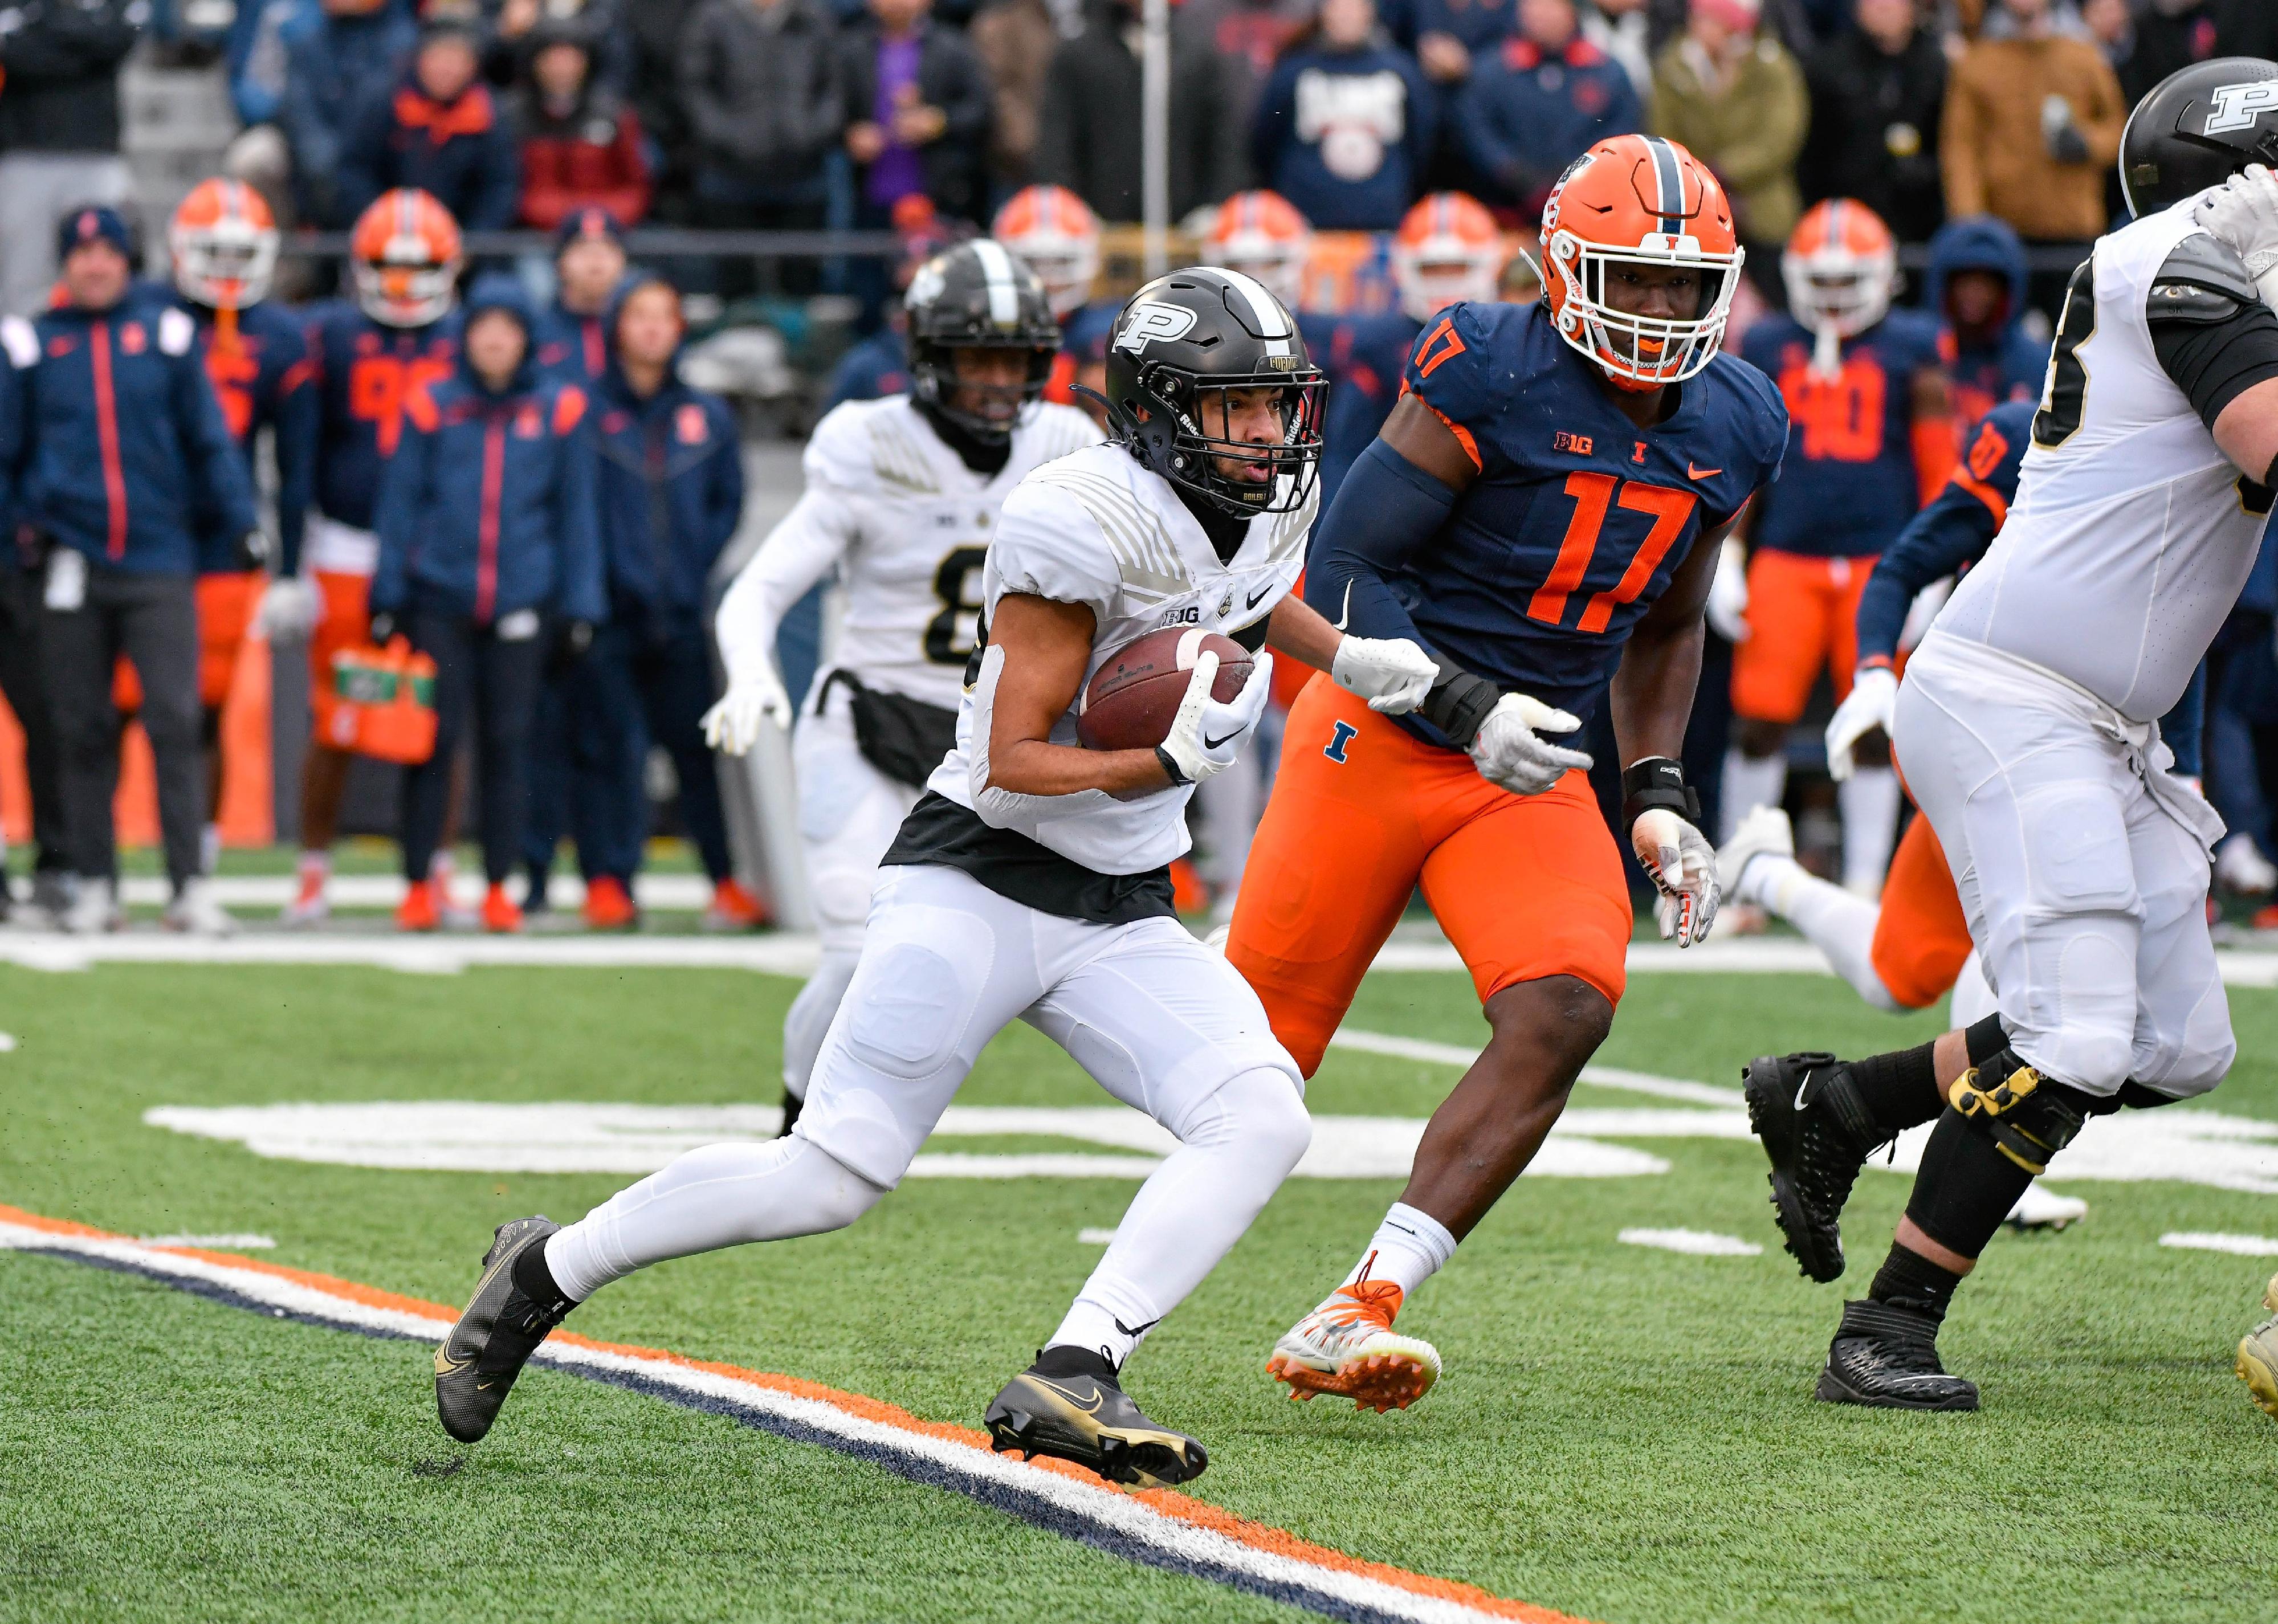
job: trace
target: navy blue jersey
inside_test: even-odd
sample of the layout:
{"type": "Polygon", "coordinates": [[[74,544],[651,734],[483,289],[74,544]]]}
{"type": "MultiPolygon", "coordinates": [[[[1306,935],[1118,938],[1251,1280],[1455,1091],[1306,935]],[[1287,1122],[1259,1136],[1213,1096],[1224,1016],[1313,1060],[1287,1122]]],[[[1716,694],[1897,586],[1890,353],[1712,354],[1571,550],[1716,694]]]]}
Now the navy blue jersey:
{"type": "Polygon", "coordinates": [[[1964,456],[1945,489],[1913,519],[1879,558],[1861,598],[1856,620],[1861,663],[1893,663],[1906,618],[1915,597],[1931,583],[1961,572],[1981,558],[2004,522],[2015,493],[2037,407],[2030,401],[2000,405],[1968,431],[1964,456]]]}
{"type": "Polygon", "coordinates": [[[401,441],[406,400],[452,377],[455,367],[460,323],[455,315],[423,329],[396,328],[375,320],[350,303],[325,306],[311,320],[309,346],[317,383],[319,413],[317,501],[318,509],[335,522],[360,530],[372,530],[383,470],[401,441]]]}
{"type": "MultiPolygon", "coordinates": [[[[1404,385],[1447,422],[1481,470],[1438,531],[1395,560],[1364,553],[1357,566],[1380,576],[1428,648],[1458,667],[1586,718],[1594,712],[1632,629],[1666,588],[1705,528],[1726,522],[1777,472],[1787,436],[1787,415],[1770,382],[1757,370],[1724,355],[1682,386],[1675,414],[1652,428],[1638,430],[1610,397],[1601,373],[1558,337],[1543,306],[1457,303],[1427,326],[1404,365],[1404,385]]],[[[1313,551],[1307,599],[1335,621],[1355,561],[1347,538],[1366,531],[1367,519],[1345,500],[1326,520],[1313,551]]],[[[1445,743],[1426,722],[1399,718],[1419,738],[1445,743]]],[[[1365,635],[1403,635],[1372,624],[1365,635]]]]}
{"type": "MultiPolygon", "coordinates": [[[[280,575],[296,573],[312,486],[317,414],[306,331],[299,319],[279,306],[264,301],[235,314],[233,341],[217,343],[217,312],[180,298],[176,304],[195,322],[201,352],[227,427],[253,480],[256,441],[264,427],[271,429],[279,483],[277,497],[280,575]]],[[[197,515],[199,573],[237,570],[241,533],[233,533],[220,514],[203,507],[197,515]]]]}
{"type": "Polygon", "coordinates": [[[1412,317],[1397,311],[1336,320],[1328,327],[1322,349],[1314,351],[1310,332],[1307,341],[1314,361],[1328,374],[1332,385],[1326,419],[1320,478],[1324,509],[1333,500],[1345,473],[1375,438],[1398,400],[1406,359],[1423,325],[1412,317]]]}
{"type": "Polygon", "coordinates": [[[1752,521],[1751,538],[1756,546],[1816,557],[1871,557],[1892,541],[1921,505],[1920,484],[1913,451],[1913,381],[1918,371],[1938,369],[1939,329],[1935,319],[1917,310],[1895,310],[1869,332],[1842,343],[1840,376],[1826,378],[1813,370],[1814,334],[1787,316],[1768,316],[1750,328],[1743,341],[1742,356],[1773,378],[1784,398],[1792,423],[1787,457],[1779,479],[1761,502],[1752,521]]]}

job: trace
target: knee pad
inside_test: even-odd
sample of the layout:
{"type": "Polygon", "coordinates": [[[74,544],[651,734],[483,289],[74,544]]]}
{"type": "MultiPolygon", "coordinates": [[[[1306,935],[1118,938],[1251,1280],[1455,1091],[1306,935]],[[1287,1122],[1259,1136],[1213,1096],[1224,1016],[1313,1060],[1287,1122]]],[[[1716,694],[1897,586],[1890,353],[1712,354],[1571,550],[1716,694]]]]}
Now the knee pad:
{"type": "Polygon", "coordinates": [[[2000,1154],[2034,1177],[2045,1173],[2049,1159],[2076,1136],[2095,1108],[2097,1097],[2042,1076],[2011,1049],[2005,1049],[1991,1060],[1965,1072],[1953,1085],[1947,1103],[1964,1122],[1990,1139],[2000,1154]]]}
{"type": "Polygon", "coordinates": [[[1214,1099],[1221,1109],[1212,1139],[1238,1144],[1260,1163],[1278,1166],[1285,1173],[1296,1166],[1310,1146],[1314,1125],[1299,1093],[1285,1071],[1261,1068],[1241,1072],[1222,1086],[1214,1099]]]}

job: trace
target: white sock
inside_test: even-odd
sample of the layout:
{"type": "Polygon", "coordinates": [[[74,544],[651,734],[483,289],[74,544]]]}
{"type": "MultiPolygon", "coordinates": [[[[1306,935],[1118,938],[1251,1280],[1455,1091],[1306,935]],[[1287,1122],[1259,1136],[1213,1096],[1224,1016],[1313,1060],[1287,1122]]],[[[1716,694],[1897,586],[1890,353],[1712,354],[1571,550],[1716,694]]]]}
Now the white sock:
{"type": "Polygon", "coordinates": [[[1845,886],[1864,896],[1878,895],[1893,851],[1901,790],[1897,774],[1892,768],[1860,766],[1837,789],[1843,827],[1843,868],[1845,886]]]}
{"type": "Polygon", "coordinates": [[[1758,805],[1777,806],[1783,801],[1786,772],[1785,755],[1777,753],[1762,759],[1747,756],[1736,747],[1727,751],[1722,774],[1720,845],[1730,840],[1746,814],[1758,805]]]}
{"type": "Polygon", "coordinates": [[[822,950],[816,968],[795,998],[786,1016],[784,1032],[784,1079],[787,1094],[803,1101],[822,1043],[850,984],[860,957],[859,949],[830,949],[822,950]]]}
{"type": "Polygon", "coordinates": [[[1974,948],[1960,969],[1953,989],[1948,1019],[1952,1027],[1965,1028],[1998,1011],[1998,997],[1985,977],[1979,954],[1974,948]]]}
{"type": "Polygon", "coordinates": [[[1902,1010],[1873,967],[1870,951],[1880,913],[1877,904],[1811,873],[1792,858],[1767,852],[1750,860],[1736,888],[1737,896],[1793,925],[1826,958],[1831,967],[1872,1005],[1894,1014],[1902,1010]]]}
{"type": "Polygon", "coordinates": [[[200,873],[206,875],[215,873],[222,843],[221,830],[217,823],[209,822],[203,826],[201,833],[200,873]]]}
{"type": "Polygon", "coordinates": [[[1181,1143],[1145,1181],[1116,1231],[1116,1236],[1047,1345],[1097,1349],[1119,1369],[1147,1332],[1190,1293],[1237,1241],[1305,1151],[1312,1128],[1300,1096],[1286,1074],[1258,1069],[1231,1079],[1176,1129],[1181,1143]]]}
{"type": "Polygon", "coordinates": [[[1342,1284],[1349,1285],[1365,1275],[1371,1281],[1395,1283],[1407,1298],[1451,1258],[1458,1243],[1443,1224],[1419,1209],[1397,1201],[1390,1208],[1366,1250],[1342,1284]]]}
{"type": "Polygon", "coordinates": [[[600,1286],[659,1261],[753,1242],[832,1231],[850,1224],[886,1193],[803,1138],[795,1135],[768,1141],[721,1143],[686,1152],[665,1168],[628,1187],[547,1240],[546,1259],[555,1281],[573,1300],[582,1300],[600,1286]]]}

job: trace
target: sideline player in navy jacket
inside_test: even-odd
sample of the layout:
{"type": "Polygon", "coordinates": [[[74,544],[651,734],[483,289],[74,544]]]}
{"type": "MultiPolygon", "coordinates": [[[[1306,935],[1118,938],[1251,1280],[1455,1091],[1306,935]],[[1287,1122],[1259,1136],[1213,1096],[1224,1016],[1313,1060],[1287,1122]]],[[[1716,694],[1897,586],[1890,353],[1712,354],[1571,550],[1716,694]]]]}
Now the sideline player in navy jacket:
{"type": "Polygon", "coordinates": [[[432,929],[439,923],[437,900],[424,881],[444,820],[453,754],[472,709],[481,741],[481,827],[486,879],[485,927],[517,930],[521,914],[502,887],[521,846],[531,720],[547,660],[582,658],[606,613],[588,400],[581,387],[541,379],[531,343],[532,318],[517,284],[501,276],[479,284],[469,301],[455,374],[406,401],[404,435],[383,479],[376,520],[380,554],[371,592],[373,642],[383,644],[400,629],[437,662],[438,739],[431,759],[405,775],[401,835],[408,892],[397,922],[406,929],[432,929]]]}
{"type": "MultiPolygon", "coordinates": [[[[630,923],[631,886],[648,825],[643,768],[652,741],[668,750],[677,771],[682,820],[715,888],[706,924],[720,929],[751,926],[761,917],[756,899],[734,880],[714,758],[700,735],[700,719],[715,696],[703,618],[709,573],[740,521],[745,492],[734,416],[724,401],[685,385],[676,372],[684,325],[678,294],[662,279],[646,276],[630,282],[608,311],[611,364],[597,387],[593,408],[610,617],[565,682],[573,773],[570,815],[588,894],[589,924],[630,923]]],[[[549,861],[558,824],[532,830],[549,861]]]]}
{"type": "Polygon", "coordinates": [[[539,364],[549,377],[588,386],[598,383],[609,363],[607,316],[625,277],[627,260],[620,225],[608,210],[594,206],[574,209],[562,222],[554,237],[557,290],[553,302],[537,316],[533,339],[539,364]]]}
{"type": "Polygon", "coordinates": [[[66,922],[78,930],[115,929],[124,920],[115,903],[116,858],[111,809],[118,770],[118,721],[111,696],[112,667],[122,651],[133,660],[146,690],[142,717],[156,757],[166,866],[176,892],[165,917],[172,927],[225,934],[232,924],[198,884],[203,802],[197,679],[198,638],[193,583],[197,567],[195,515],[206,508],[238,542],[241,563],[258,564],[268,555],[249,482],[203,368],[191,317],[132,286],[129,230],[115,210],[88,207],[68,216],[58,231],[63,301],[36,319],[0,322],[8,365],[0,377],[0,511],[48,549],[42,631],[59,750],[66,832],[80,887],[66,922]]]}

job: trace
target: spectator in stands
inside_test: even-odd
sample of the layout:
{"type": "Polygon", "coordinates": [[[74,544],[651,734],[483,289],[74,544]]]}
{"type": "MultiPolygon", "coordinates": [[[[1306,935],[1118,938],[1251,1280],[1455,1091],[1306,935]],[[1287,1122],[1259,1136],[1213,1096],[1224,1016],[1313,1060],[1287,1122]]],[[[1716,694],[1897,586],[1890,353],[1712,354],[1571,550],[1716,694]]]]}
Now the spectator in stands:
{"type": "Polygon", "coordinates": [[[714,756],[702,739],[699,721],[716,696],[704,618],[710,571],[740,521],[745,492],[736,420],[727,403],[684,384],[676,369],[684,325],[678,293],[661,278],[645,276],[628,284],[608,313],[613,362],[598,388],[599,493],[610,614],[575,675],[587,722],[578,741],[578,860],[587,880],[588,923],[631,922],[631,889],[648,831],[646,762],[652,744],[667,751],[676,767],[681,821],[715,888],[704,921],[710,928],[748,928],[762,919],[759,902],[734,877],[714,756]]]}
{"type": "Polygon", "coordinates": [[[232,171],[275,202],[289,195],[292,216],[313,222],[343,223],[354,217],[340,195],[340,160],[358,114],[399,80],[417,47],[418,27],[409,4],[400,0],[295,0],[296,9],[279,24],[278,39],[284,54],[283,80],[273,114],[285,149],[281,172],[273,152],[263,165],[236,164],[232,171]]]}
{"type": "Polygon", "coordinates": [[[1391,230],[1422,188],[1435,136],[1435,95],[1415,63],[1379,34],[1373,0],[1323,0],[1317,28],[1284,55],[1259,96],[1251,132],[1253,170],[1318,229],[1391,230]]]}
{"type": "Polygon", "coordinates": [[[967,32],[994,90],[987,159],[996,194],[1001,195],[1028,184],[1036,146],[1045,78],[1060,34],[1046,0],[993,0],[975,17],[967,32]]]}
{"type": "Polygon", "coordinates": [[[1548,194],[1569,164],[1599,140],[1639,130],[1643,122],[1643,106],[1624,70],[1580,36],[1576,0],[1518,0],[1520,34],[1473,58],[1470,78],[1456,103],[1455,118],[1472,164],[1491,188],[1482,201],[1515,210],[1523,218],[1538,218],[1548,194]]]}
{"type": "MultiPolygon", "coordinates": [[[[2061,250],[2075,262],[2108,225],[2104,178],[2114,164],[2129,107],[2111,67],[2095,43],[2055,27],[2052,0],[1997,0],[2006,37],[1992,37],[1996,16],[1989,11],[1986,35],[1969,44],[1953,68],[1940,135],[1946,209],[1954,216],[1990,213],[2006,219],[2030,244],[2061,250]]],[[[2071,270],[2069,264],[2034,273],[2033,304],[2052,313],[2071,270]]]]}
{"type": "Polygon", "coordinates": [[[1280,56],[1315,19],[1319,0],[1181,0],[1173,14],[1174,36],[1185,49],[1213,54],[1220,63],[1227,127],[1246,133],[1253,125],[1257,98],[1280,56]]]}
{"type": "MultiPolygon", "coordinates": [[[[1135,222],[1142,218],[1141,74],[1137,0],[1086,0],[1084,28],[1057,49],[1046,77],[1034,174],[1036,181],[1068,187],[1107,222],[1135,222]]],[[[1173,30],[1169,173],[1170,214],[1175,220],[1238,189],[1245,164],[1238,132],[1227,123],[1228,70],[1206,42],[1173,30]]]]}
{"type": "Polygon", "coordinates": [[[417,187],[436,198],[468,230],[498,230],[513,225],[520,202],[520,165],[513,136],[489,88],[478,81],[480,39],[466,19],[447,14],[424,25],[409,72],[390,95],[371,100],[352,126],[339,160],[338,222],[352,220],[384,192],[399,187],[417,187]]]}
{"type": "MultiPolygon", "coordinates": [[[[844,136],[847,118],[837,55],[837,24],[817,0],[703,0],[682,33],[679,52],[679,88],[694,138],[694,209],[699,224],[715,228],[817,230],[826,223],[825,157],[844,136]]],[[[811,269],[797,265],[784,282],[803,291],[814,286],[811,269]]],[[[723,276],[722,293],[748,292],[748,276],[723,276]]]]}
{"type": "Polygon", "coordinates": [[[199,632],[195,599],[198,516],[208,514],[241,540],[240,562],[257,565],[268,556],[249,481],[205,370],[191,316],[133,292],[128,228],[116,210],[91,206],[67,216],[58,229],[59,301],[34,321],[9,316],[0,326],[8,366],[0,376],[0,502],[46,556],[41,638],[59,749],[65,827],[80,886],[65,923],[80,931],[118,928],[113,804],[119,768],[119,719],[112,699],[114,668],[122,653],[134,663],[143,690],[141,716],[155,755],[165,866],[174,889],[167,925],[203,934],[226,934],[233,925],[202,886],[200,842],[205,807],[199,694],[199,632]]]}
{"type": "Polygon", "coordinates": [[[1582,13],[1583,37],[1621,65],[1641,97],[1649,96],[1652,84],[1652,55],[1649,0],[1589,0],[1582,13]]]}
{"type": "Polygon", "coordinates": [[[1517,32],[1521,7],[1515,0],[1395,0],[1382,9],[1382,19],[1395,42],[1412,51],[1427,80],[1451,94],[1468,81],[1479,62],[1517,32]]]}
{"type": "Polygon", "coordinates": [[[1974,423],[2000,404],[2038,397],[2050,354],[2046,337],[2035,338],[2027,328],[2029,276],[2025,248],[2012,227],[1994,217],[1980,216],[1951,221],[1931,239],[1923,305],[1941,321],[1940,349],[1953,395],[1953,414],[1957,421],[1974,423]]]}
{"type": "Polygon", "coordinates": [[[442,828],[457,746],[471,719],[478,739],[481,835],[488,889],[482,920],[494,933],[519,930],[522,914],[503,887],[523,849],[530,724],[547,665],[582,658],[606,614],[590,398],[579,385],[544,379],[531,351],[532,316],[514,278],[495,275],[478,284],[468,301],[459,364],[453,377],[407,400],[402,437],[384,476],[375,522],[380,551],[371,591],[372,643],[383,646],[400,630],[436,661],[437,742],[432,757],[404,775],[401,830],[407,896],[396,919],[401,929],[433,930],[440,923],[439,898],[426,881],[442,828]]]}
{"type": "Polygon", "coordinates": [[[520,219],[529,226],[549,231],[585,210],[604,210],[616,227],[638,224],[647,213],[651,195],[649,163],[638,118],[614,89],[592,80],[591,54],[583,32],[548,22],[531,35],[529,81],[516,95],[515,121],[521,141],[523,186],[520,219]]]}
{"type": "Polygon", "coordinates": [[[1884,218],[1901,242],[1923,242],[1937,230],[1945,215],[1938,156],[1939,124],[1947,74],[1946,58],[1933,32],[1919,23],[1914,0],[1856,0],[1855,29],[1836,35],[1814,54],[1806,64],[1810,95],[1810,139],[1798,166],[1805,201],[1848,196],[1866,203],[1884,218]]]}
{"type": "Polygon", "coordinates": [[[129,0],[75,0],[70,4],[25,5],[0,15],[0,314],[31,315],[44,308],[57,267],[53,250],[59,223],[88,203],[120,206],[130,194],[129,171],[119,155],[120,121],[117,82],[120,64],[139,37],[145,8],[129,0]]]}
{"type": "Polygon", "coordinates": [[[621,27],[629,53],[629,100],[656,159],[652,209],[656,218],[684,225],[692,219],[693,133],[679,86],[679,47],[683,29],[702,0],[643,0],[625,11],[621,27]]]}
{"type": "Polygon", "coordinates": [[[531,60],[547,41],[568,34],[584,41],[589,56],[589,76],[595,84],[621,95],[631,79],[632,50],[615,0],[503,0],[490,15],[483,65],[485,78],[504,89],[526,79],[531,60]]]}
{"type": "Polygon", "coordinates": [[[1802,71],[1788,50],[1759,25],[1760,0],[1691,0],[1686,32],[1665,46],[1657,56],[1648,127],[1682,143],[1716,173],[1728,192],[1757,286],[1777,301],[1782,247],[1800,217],[1801,204],[1794,171],[1810,115],[1802,71]]]}
{"type": "Polygon", "coordinates": [[[842,37],[843,98],[851,118],[844,143],[859,168],[857,224],[871,230],[889,226],[895,206],[905,197],[924,194],[941,217],[979,220],[986,208],[985,162],[991,93],[982,62],[964,34],[929,21],[930,0],[868,0],[872,21],[842,37]]]}

